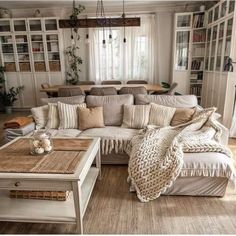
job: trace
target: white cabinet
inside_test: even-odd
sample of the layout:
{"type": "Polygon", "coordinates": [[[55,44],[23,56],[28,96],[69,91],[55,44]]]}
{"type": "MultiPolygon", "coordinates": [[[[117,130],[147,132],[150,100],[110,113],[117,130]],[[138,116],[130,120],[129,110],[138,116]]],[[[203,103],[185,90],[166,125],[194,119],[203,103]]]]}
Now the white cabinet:
{"type": "Polygon", "coordinates": [[[41,86],[42,83],[57,84],[64,84],[64,61],[63,50],[62,33],[58,26],[58,18],[49,17],[51,18],[30,18],[0,19],[0,53],[2,65],[6,67],[6,88],[8,89],[12,87],[24,86],[24,90],[21,93],[19,101],[15,104],[15,108],[28,108],[40,105],[40,98],[46,95],[40,92],[41,86]]]}
{"type": "Polygon", "coordinates": [[[203,107],[210,107],[214,106],[218,108],[218,112],[222,115],[222,122],[228,127],[230,127],[233,113],[235,98],[236,74],[236,66],[234,63],[234,72],[227,72],[225,66],[229,57],[235,62],[236,60],[236,23],[235,1],[226,0],[222,0],[206,12],[201,14],[205,14],[202,27],[198,28],[195,27],[197,21],[193,18],[201,13],[177,13],[175,17],[175,40],[174,49],[175,53],[174,58],[173,81],[178,83],[177,91],[183,94],[195,94],[199,96],[199,101],[203,107]],[[201,75],[202,72],[202,81],[196,80],[196,86],[199,86],[199,90],[191,90],[194,79],[194,74],[201,75]],[[194,72],[194,61],[198,62],[198,58],[201,62],[200,68],[194,72]],[[186,40],[187,36],[183,36],[181,40],[178,39],[181,31],[182,35],[190,34],[190,39],[186,40]],[[196,40],[199,36],[204,38],[204,34],[206,39],[201,41],[196,40]],[[182,40],[184,46],[179,46],[182,40]],[[202,82],[198,85],[197,83],[202,82]],[[182,21],[182,23],[177,21],[182,21]]]}

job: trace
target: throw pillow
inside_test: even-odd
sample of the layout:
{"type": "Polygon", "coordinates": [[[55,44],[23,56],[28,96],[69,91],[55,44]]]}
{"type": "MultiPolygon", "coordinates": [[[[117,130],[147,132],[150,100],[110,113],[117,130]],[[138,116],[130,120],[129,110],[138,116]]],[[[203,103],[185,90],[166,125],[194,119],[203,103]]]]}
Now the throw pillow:
{"type": "Polygon", "coordinates": [[[176,110],[176,108],[169,107],[160,105],[154,103],[150,103],[151,107],[150,111],[149,120],[148,124],[151,125],[159,126],[160,127],[169,126],[174,115],[176,110]]]}
{"type": "Polygon", "coordinates": [[[171,121],[171,126],[175,126],[189,122],[192,118],[194,113],[195,113],[195,108],[177,108],[174,115],[172,120],[171,121]]]}
{"type": "Polygon", "coordinates": [[[95,107],[93,108],[79,108],[78,112],[79,116],[79,129],[81,130],[85,130],[91,128],[101,128],[105,126],[104,124],[103,113],[103,107],[95,107]]]}
{"type": "Polygon", "coordinates": [[[46,125],[48,117],[48,105],[43,105],[45,106],[36,107],[31,109],[31,112],[33,116],[35,122],[37,126],[37,128],[44,128],[46,125]]]}
{"type": "Polygon", "coordinates": [[[86,107],[86,103],[74,105],[58,102],[58,111],[60,120],[59,129],[77,129],[78,127],[78,113],[77,111],[79,107],[86,107]]]}
{"type": "Polygon", "coordinates": [[[47,123],[46,128],[57,129],[59,126],[60,122],[58,110],[58,105],[55,103],[49,103],[48,106],[49,111],[48,112],[48,119],[47,123]]]}
{"type": "Polygon", "coordinates": [[[149,115],[150,110],[150,106],[148,105],[124,105],[124,113],[122,127],[129,128],[134,128],[141,129],[148,125],[149,115]]]}

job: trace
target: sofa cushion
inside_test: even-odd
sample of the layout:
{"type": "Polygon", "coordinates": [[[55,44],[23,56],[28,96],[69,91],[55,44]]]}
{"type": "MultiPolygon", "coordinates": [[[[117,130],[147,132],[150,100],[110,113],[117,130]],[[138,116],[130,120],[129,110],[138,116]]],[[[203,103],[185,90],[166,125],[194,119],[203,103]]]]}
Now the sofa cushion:
{"type": "Polygon", "coordinates": [[[148,105],[124,105],[124,111],[122,127],[129,128],[141,129],[146,127],[148,124],[149,118],[150,106],[148,105]]]}
{"type": "Polygon", "coordinates": [[[172,120],[171,121],[171,126],[175,126],[189,122],[192,118],[196,110],[194,109],[196,108],[177,108],[174,115],[172,120]]]}
{"type": "Polygon", "coordinates": [[[86,107],[86,103],[74,105],[70,104],[66,104],[64,103],[58,102],[58,111],[60,120],[59,129],[74,129],[78,128],[78,108],[81,107],[81,108],[86,107]]]}
{"type": "Polygon", "coordinates": [[[149,120],[148,124],[151,125],[159,126],[160,127],[169,126],[172,119],[175,113],[176,109],[176,108],[164,106],[153,103],[151,103],[151,107],[149,116],[149,120]]]}
{"type": "Polygon", "coordinates": [[[49,128],[55,129],[59,127],[60,120],[59,118],[58,107],[57,103],[49,103],[48,106],[49,111],[48,112],[48,119],[47,121],[46,128],[51,129],[49,128]]]}
{"type": "Polygon", "coordinates": [[[135,104],[138,105],[143,105],[151,103],[151,102],[154,103],[165,106],[173,107],[178,108],[191,108],[197,106],[197,97],[194,95],[185,95],[181,96],[169,95],[144,95],[140,94],[135,96],[135,104]]]}
{"type": "Polygon", "coordinates": [[[95,107],[93,108],[80,108],[78,109],[79,117],[79,130],[84,130],[94,128],[103,128],[104,126],[103,111],[103,107],[95,107]]]}
{"type": "Polygon", "coordinates": [[[48,129],[47,132],[49,132],[52,136],[53,137],[78,137],[80,135],[81,131],[77,129],[60,129],[62,130],[54,129],[48,129]]]}
{"type": "Polygon", "coordinates": [[[54,103],[60,102],[68,104],[80,104],[85,102],[85,95],[79,95],[77,96],[65,97],[61,97],[45,98],[41,98],[41,101],[43,104],[54,103]]]}
{"type": "Polygon", "coordinates": [[[37,128],[44,128],[46,125],[48,117],[48,105],[43,105],[45,106],[36,107],[31,109],[31,112],[34,120],[36,124],[37,128]]]}
{"type": "Polygon", "coordinates": [[[114,126],[107,126],[103,128],[95,128],[86,130],[82,132],[81,132],[80,136],[91,137],[101,137],[101,144],[102,154],[108,154],[113,152],[118,153],[122,153],[125,151],[126,147],[133,136],[138,134],[140,130],[136,129],[133,129],[125,128],[114,126]]]}
{"type": "Polygon", "coordinates": [[[233,163],[232,159],[225,155],[225,154],[214,152],[215,153],[211,152],[207,153],[184,153],[184,163],[181,171],[180,176],[184,177],[188,176],[199,176],[218,177],[229,177],[227,178],[233,177],[234,169],[233,163]]]}
{"type": "Polygon", "coordinates": [[[110,126],[119,126],[122,124],[123,116],[123,105],[130,105],[134,104],[134,100],[133,95],[128,94],[130,95],[121,95],[101,96],[94,96],[90,95],[86,97],[87,108],[88,107],[93,107],[102,106],[103,108],[104,121],[105,125],[110,126]]]}

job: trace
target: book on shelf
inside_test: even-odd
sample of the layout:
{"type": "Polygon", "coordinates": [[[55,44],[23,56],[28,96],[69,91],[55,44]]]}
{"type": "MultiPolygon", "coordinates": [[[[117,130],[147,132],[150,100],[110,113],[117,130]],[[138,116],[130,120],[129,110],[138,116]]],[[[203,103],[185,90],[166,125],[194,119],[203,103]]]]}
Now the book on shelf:
{"type": "Polygon", "coordinates": [[[197,85],[191,85],[190,88],[190,94],[193,94],[197,96],[201,96],[202,88],[201,84],[199,85],[195,84],[197,85]]]}
{"type": "Polygon", "coordinates": [[[205,15],[204,13],[202,14],[195,14],[193,18],[193,28],[200,28],[204,27],[204,23],[205,15]]]}
{"type": "Polygon", "coordinates": [[[203,60],[194,59],[192,62],[191,69],[192,70],[203,70],[203,66],[204,64],[203,60]]]}
{"type": "Polygon", "coordinates": [[[206,40],[206,33],[204,29],[204,31],[200,30],[202,31],[194,31],[193,36],[193,43],[200,42],[205,42],[206,40]]]}

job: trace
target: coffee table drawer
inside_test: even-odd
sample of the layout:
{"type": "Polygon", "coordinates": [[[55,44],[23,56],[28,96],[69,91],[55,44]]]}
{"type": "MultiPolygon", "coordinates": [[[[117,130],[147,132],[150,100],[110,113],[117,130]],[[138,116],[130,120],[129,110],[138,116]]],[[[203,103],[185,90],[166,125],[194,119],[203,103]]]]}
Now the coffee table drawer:
{"type": "Polygon", "coordinates": [[[40,180],[22,180],[12,179],[6,180],[4,179],[0,180],[0,189],[20,190],[42,190],[61,191],[72,190],[72,186],[71,182],[67,181],[54,181],[48,180],[44,181],[40,180]]]}

